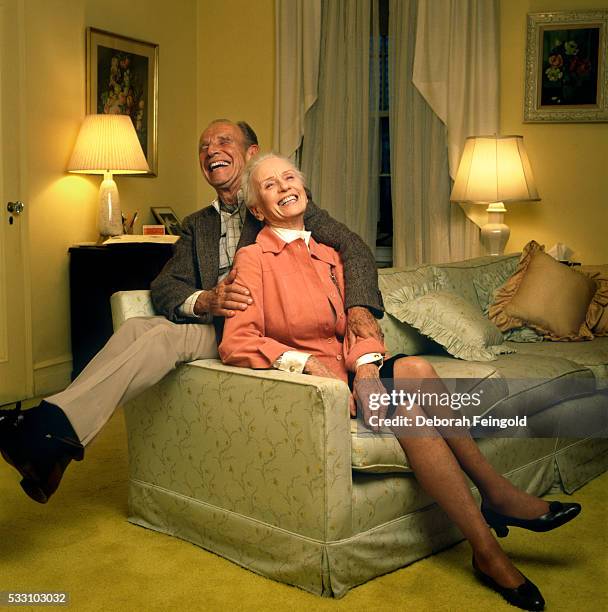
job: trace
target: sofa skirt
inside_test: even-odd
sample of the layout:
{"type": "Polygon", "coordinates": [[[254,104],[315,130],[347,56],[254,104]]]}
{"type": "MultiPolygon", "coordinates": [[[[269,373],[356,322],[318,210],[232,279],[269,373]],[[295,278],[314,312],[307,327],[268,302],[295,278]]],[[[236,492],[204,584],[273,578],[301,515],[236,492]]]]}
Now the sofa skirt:
{"type": "MultiPolygon", "coordinates": [[[[461,541],[464,537],[435,503],[347,538],[325,542],[304,536],[140,480],[131,479],[129,491],[129,522],[186,540],[263,576],[291,585],[320,596],[341,598],[352,588],[378,576],[401,568],[461,541]]],[[[515,470],[507,475],[517,485],[535,494],[544,494],[554,483],[554,457],[548,456],[515,470]]]]}

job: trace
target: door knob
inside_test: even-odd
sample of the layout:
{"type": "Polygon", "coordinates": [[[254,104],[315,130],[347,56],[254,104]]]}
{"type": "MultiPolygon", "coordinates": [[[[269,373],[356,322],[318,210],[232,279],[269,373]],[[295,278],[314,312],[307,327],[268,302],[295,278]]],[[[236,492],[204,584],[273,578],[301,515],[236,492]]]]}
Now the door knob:
{"type": "Polygon", "coordinates": [[[23,212],[24,208],[24,203],[20,201],[15,201],[17,202],[8,202],[7,207],[7,211],[15,215],[19,215],[23,212]]]}

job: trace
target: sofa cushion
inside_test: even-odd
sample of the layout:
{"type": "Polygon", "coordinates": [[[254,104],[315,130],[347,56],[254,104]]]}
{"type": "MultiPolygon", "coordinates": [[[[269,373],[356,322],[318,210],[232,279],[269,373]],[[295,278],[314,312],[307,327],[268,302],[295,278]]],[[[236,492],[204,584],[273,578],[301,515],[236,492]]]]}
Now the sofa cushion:
{"type": "MultiPolygon", "coordinates": [[[[547,409],[560,402],[596,392],[595,378],[589,368],[566,359],[554,356],[547,351],[546,357],[534,354],[501,355],[493,364],[508,389],[507,395],[492,405],[486,405],[484,413],[499,418],[512,418],[518,416],[532,416],[547,409]]],[[[549,343],[537,343],[524,346],[539,347],[549,343]]]]}
{"type": "MultiPolygon", "coordinates": [[[[498,418],[512,418],[516,416],[533,416],[559,402],[594,392],[596,387],[592,372],[586,367],[569,360],[554,356],[547,349],[546,354],[528,354],[502,355],[492,362],[470,362],[458,360],[448,356],[432,355],[425,356],[445,383],[448,391],[472,392],[483,389],[483,401],[479,407],[470,406],[461,408],[460,414],[470,418],[476,415],[486,415],[498,418]]],[[[351,436],[352,468],[357,472],[383,473],[411,472],[405,454],[394,436],[388,430],[380,435],[370,432],[359,419],[351,421],[351,436]]],[[[547,343],[528,345],[532,348],[582,345],[547,343]]],[[[551,427],[550,418],[544,426],[551,427]]]]}
{"type": "Polygon", "coordinates": [[[598,338],[588,342],[554,343],[546,342],[523,346],[517,343],[518,353],[541,357],[561,358],[588,368],[594,374],[597,389],[608,389],[608,337],[598,338]]]}
{"type": "Polygon", "coordinates": [[[445,291],[434,291],[412,298],[410,292],[401,287],[385,297],[385,307],[388,312],[402,322],[410,324],[422,333],[442,346],[451,354],[461,359],[476,361],[492,361],[498,354],[515,351],[505,345],[500,331],[473,305],[457,294],[445,291]]]}
{"type": "MultiPolygon", "coordinates": [[[[351,449],[353,470],[358,472],[381,473],[387,473],[410,472],[411,470],[405,454],[394,435],[387,430],[381,434],[374,434],[364,426],[362,420],[351,419],[351,449]]],[[[488,363],[470,362],[458,360],[447,356],[432,355],[427,357],[445,383],[449,391],[456,391],[455,386],[461,392],[472,392],[484,385],[488,398],[493,397],[492,403],[505,396],[507,392],[506,387],[497,376],[496,369],[488,363]],[[492,381],[491,388],[491,393],[488,392],[489,381],[492,381]]],[[[474,409],[470,408],[462,411],[469,417],[474,409]]]]}
{"type": "Polygon", "coordinates": [[[551,340],[571,340],[592,339],[593,335],[586,324],[586,316],[589,305],[596,291],[596,284],[592,279],[561,264],[544,252],[544,247],[532,240],[524,249],[516,271],[496,294],[495,302],[490,306],[489,313],[490,319],[503,331],[527,325],[551,340]]]}
{"type": "Polygon", "coordinates": [[[482,310],[482,302],[479,298],[475,285],[475,281],[482,283],[498,277],[507,278],[513,271],[517,265],[518,255],[509,255],[505,256],[489,256],[476,258],[460,262],[438,264],[434,266],[436,288],[453,292],[459,295],[482,310]]]}

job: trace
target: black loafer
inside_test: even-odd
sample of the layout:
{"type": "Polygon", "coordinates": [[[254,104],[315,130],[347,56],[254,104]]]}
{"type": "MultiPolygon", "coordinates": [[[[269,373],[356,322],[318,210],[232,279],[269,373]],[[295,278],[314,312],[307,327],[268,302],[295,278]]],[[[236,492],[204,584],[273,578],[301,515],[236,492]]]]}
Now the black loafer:
{"type": "Polygon", "coordinates": [[[478,568],[473,557],[472,564],[476,575],[484,584],[499,594],[510,604],[521,609],[531,611],[539,611],[544,610],[545,604],[545,600],[537,587],[526,577],[522,574],[524,582],[516,588],[506,588],[501,586],[493,579],[478,568]]]}
{"type": "Polygon", "coordinates": [[[549,512],[533,519],[522,519],[501,514],[486,507],[482,504],[481,511],[487,523],[496,533],[497,537],[505,537],[509,531],[508,526],[513,526],[522,528],[537,532],[544,532],[552,530],[568,522],[576,517],[581,512],[581,505],[577,503],[564,503],[557,501],[549,502],[549,512]]]}
{"type": "Polygon", "coordinates": [[[18,408],[8,411],[0,411],[0,455],[22,475],[21,486],[28,496],[40,503],[46,503],[58,487],[66,468],[72,460],[82,460],[84,456],[84,449],[65,414],[56,406],[44,401],[37,407],[23,412],[18,408]]]}

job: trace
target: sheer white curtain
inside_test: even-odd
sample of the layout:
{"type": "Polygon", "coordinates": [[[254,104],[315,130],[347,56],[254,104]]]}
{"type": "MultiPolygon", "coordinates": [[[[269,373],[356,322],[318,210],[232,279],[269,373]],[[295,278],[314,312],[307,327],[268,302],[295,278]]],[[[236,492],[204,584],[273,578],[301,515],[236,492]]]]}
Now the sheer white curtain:
{"type": "MultiPolygon", "coordinates": [[[[430,107],[412,82],[417,36],[416,31],[419,0],[389,0],[389,65],[391,162],[393,214],[393,266],[400,266],[431,262],[453,261],[479,255],[479,228],[468,220],[459,206],[451,204],[449,200],[451,185],[448,167],[448,128],[430,107]]],[[[449,12],[443,14],[442,19],[449,20],[449,12]]],[[[443,62],[449,62],[448,58],[442,57],[443,62]]]]}
{"type": "Polygon", "coordinates": [[[448,129],[448,147],[450,174],[455,179],[466,136],[496,134],[499,126],[499,0],[418,0],[416,43],[413,79],[415,85],[448,129]]]}
{"type": "Polygon", "coordinates": [[[274,150],[291,157],[299,148],[304,130],[304,116],[317,99],[321,26],[321,0],[275,0],[276,63],[275,90],[275,109],[273,146],[274,150]]]}
{"type": "Polygon", "coordinates": [[[322,3],[321,28],[321,45],[318,88],[318,99],[305,116],[301,164],[316,202],[337,219],[345,223],[362,237],[371,248],[375,247],[378,200],[378,116],[376,112],[378,91],[377,78],[377,65],[372,64],[370,72],[370,39],[374,33],[370,29],[371,22],[377,24],[377,0],[327,0],[322,3]]]}
{"type": "MultiPolygon", "coordinates": [[[[448,129],[448,154],[451,178],[455,178],[466,136],[499,133],[499,0],[419,0],[414,71],[413,82],[448,129]]],[[[460,204],[468,218],[480,226],[487,221],[487,215],[483,207],[470,204],[460,204]]]]}

